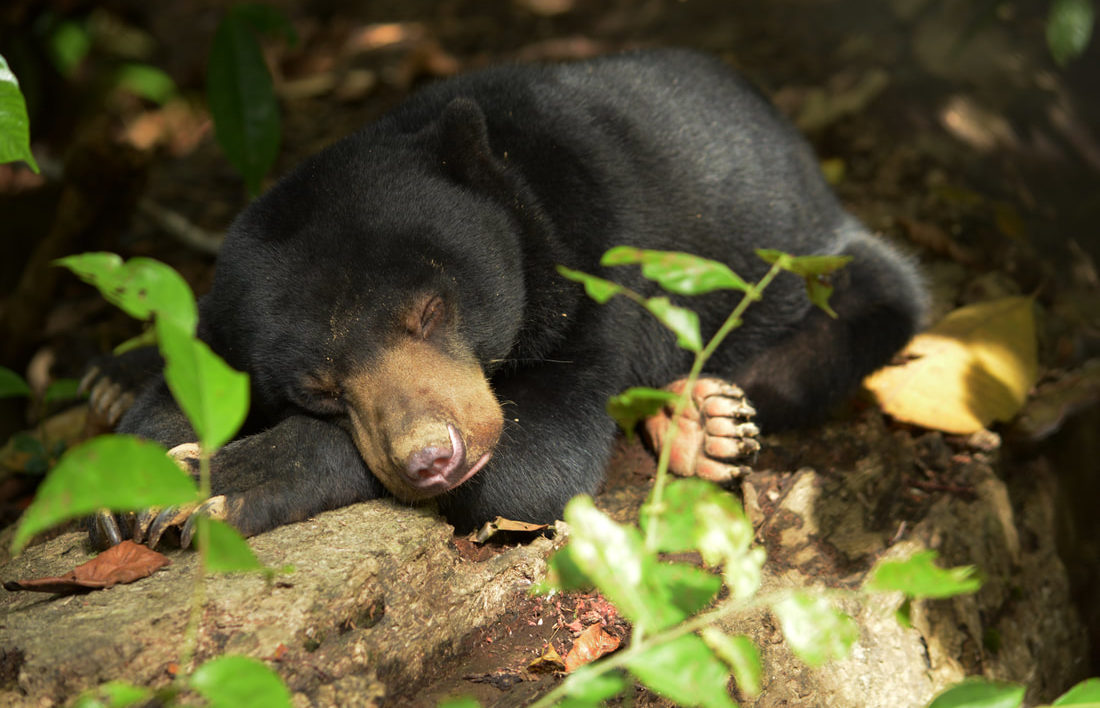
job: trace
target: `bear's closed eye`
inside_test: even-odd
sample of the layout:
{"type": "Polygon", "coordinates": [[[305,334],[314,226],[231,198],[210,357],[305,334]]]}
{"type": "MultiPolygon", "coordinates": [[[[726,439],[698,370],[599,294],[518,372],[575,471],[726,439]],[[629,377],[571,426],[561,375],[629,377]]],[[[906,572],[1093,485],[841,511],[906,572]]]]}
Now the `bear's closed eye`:
{"type": "Polygon", "coordinates": [[[409,333],[423,339],[428,339],[436,328],[446,318],[446,309],[443,299],[437,295],[432,295],[422,300],[419,306],[412,308],[406,319],[405,325],[409,333]]]}
{"type": "Polygon", "coordinates": [[[323,415],[338,415],[344,413],[344,407],[343,392],[335,377],[324,373],[318,374],[306,374],[301,377],[301,386],[298,404],[307,409],[323,415]]]}

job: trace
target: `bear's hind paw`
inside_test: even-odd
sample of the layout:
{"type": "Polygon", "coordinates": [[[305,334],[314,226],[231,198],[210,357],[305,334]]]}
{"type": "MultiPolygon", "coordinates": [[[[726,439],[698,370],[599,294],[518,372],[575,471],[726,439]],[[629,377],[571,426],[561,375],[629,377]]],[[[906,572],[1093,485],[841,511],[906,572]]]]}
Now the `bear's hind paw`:
{"type": "MultiPolygon", "coordinates": [[[[669,454],[669,470],[679,476],[695,476],[719,483],[727,483],[746,475],[760,448],[757,427],[751,420],[755,411],[739,387],[718,378],[706,378],[697,380],[691,392],[691,402],[678,422],[679,430],[669,454]]],[[[652,446],[659,454],[668,437],[674,404],[669,404],[645,422],[644,428],[652,446]]],[[[678,394],[683,392],[686,380],[682,379],[667,386],[665,390],[678,394]]]]}

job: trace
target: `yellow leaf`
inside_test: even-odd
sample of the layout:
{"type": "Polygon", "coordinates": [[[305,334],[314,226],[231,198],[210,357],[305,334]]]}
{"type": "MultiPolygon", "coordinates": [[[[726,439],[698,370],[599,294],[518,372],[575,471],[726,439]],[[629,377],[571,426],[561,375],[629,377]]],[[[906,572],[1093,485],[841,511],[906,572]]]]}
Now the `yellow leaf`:
{"type": "Polygon", "coordinates": [[[1033,298],[1016,295],[956,309],[928,331],[916,335],[903,352],[904,364],[886,367],[870,375],[864,382],[887,413],[901,421],[951,433],[965,434],[975,432],[995,421],[1010,421],[1022,407],[1037,377],[1037,351],[1033,298]]]}

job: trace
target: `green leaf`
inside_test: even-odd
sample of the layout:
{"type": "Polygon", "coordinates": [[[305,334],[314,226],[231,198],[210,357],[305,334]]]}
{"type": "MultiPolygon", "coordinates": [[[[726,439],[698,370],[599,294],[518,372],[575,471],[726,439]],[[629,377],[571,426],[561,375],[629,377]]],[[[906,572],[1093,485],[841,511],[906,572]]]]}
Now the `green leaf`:
{"type": "Polygon", "coordinates": [[[657,645],[630,660],[627,664],[631,672],[647,687],[683,706],[705,706],[709,708],[736,708],[736,703],[729,697],[728,688],[729,675],[724,665],[697,635],[684,635],[670,642],[657,645]]]}
{"type": "Polygon", "coordinates": [[[843,267],[852,260],[852,256],[820,255],[794,256],[772,249],[757,249],[756,253],[760,258],[773,265],[778,263],[782,269],[788,271],[805,278],[826,276],[843,267]]]}
{"type": "Polygon", "coordinates": [[[250,192],[257,195],[264,176],[273,164],[278,153],[281,136],[281,119],[272,81],[255,34],[250,15],[231,11],[221,21],[216,31],[209,59],[207,82],[207,97],[214,123],[216,138],[229,160],[242,175],[250,192]]]}
{"type": "Polygon", "coordinates": [[[40,486],[33,502],[23,515],[12,545],[13,553],[17,553],[37,533],[63,521],[88,515],[103,507],[117,511],[134,511],[151,507],[183,504],[195,501],[197,496],[196,484],[167,456],[162,446],[128,435],[107,435],[94,438],[69,450],[40,486]]]}
{"type": "Polygon", "coordinates": [[[1060,67],[1083,54],[1089,43],[1095,19],[1095,9],[1092,0],[1053,0],[1047,20],[1046,31],[1047,44],[1053,58],[1060,67]]]}
{"type": "Polygon", "coordinates": [[[682,621],[687,615],[670,600],[666,588],[655,580],[657,559],[645,552],[642,538],[636,528],[619,524],[595,507],[591,497],[579,494],[566,505],[564,516],[570,527],[570,556],[577,566],[628,619],[648,630],[663,629],[682,621]]]}
{"type": "Polygon", "coordinates": [[[714,627],[707,627],[702,630],[702,639],[732,671],[735,681],[742,692],[751,697],[757,696],[761,689],[762,665],[758,648],[747,636],[740,635],[731,637],[714,627]]]}
{"type": "Polygon", "coordinates": [[[810,666],[819,666],[830,660],[844,657],[858,636],[858,629],[848,616],[834,609],[826,598],[802,592],[797,592],[776,603],[772,608],[779,619],[787,640],[795,654],[810,666]]]}
{"type": "MultiPolygon", "coordinates": [[[[711,565],[724,565],[726,582],[736,597],[748,597],[754,593],[759,585],[764,557],[762,549],[751,548],[754,531],[738,500],[727,491],[707,481],[691,478],[672,481],[666,488],[663,506],[657,519],[657,549],[666,552],[679,552],[698,549],[705,562],[711,565]]],[[[648,532],[654,520],[654,510],[647,505],[641,513],[642,528],[648,532]]]]}
{"type": "Polygon", "coordinates": [[[652,565],[649,572],[651,578],[665,589],[673,604],[688,617],[709,605],[722,587],[722,580],[712,573],[692,565],[677,563],[660,562],[652,565]]]}
{"type": "Polygon", "coordinates": [[[912,598],[906,597],[895,613],[895,619],[902,628],[908,629],[913,627],[912,618],[912,598]]]}
{"type": "Polygon", "coordinates": [[[837,314],[828,303],[834,289],[830,282],[814,277],[808,277],[804,281],[808,297],[812,303],[831,317],[835,319],[839,316],[837,314]]]}
{"type": "Polygon", "coordinates": [[[98,288],[105,298],[134,318],[146,320],[153,316],[174,321],[190,335],[194,332],[198,317],[194,298],[189,286],[177,272],[168,265],[149,258],[133,258],[125,262],[116,254],[104,252],[90,252],[58,259],[53,263],[67,268],[83,280],[98,288]]]}
{"type": "Polygon", "coordinates": [[[677,394],[667,391],[644,387],[632,387],[621,393],[611,397],[608,401],[606,409],[608,413],[617,423],[629,440],[633,438],[635,428],[640,421],[655,414],[665,405],[674,401],[678,398],[677,394]]]}
{"type": "Polygon", "coordinates": [[[683,295],[696,295],[724,289],[733,289],[747,292],[751,287],[723,263],[680,252],[641,249],[624,246],[609,249],[600,261],[603,266],[641,263],[643,276],[656,282],[667,291],[683,295]]]}
{"type": "Polygon", "coordinates": [[[32,392],[25,380],[18,374],[10,369],[0,366],[0,398],[19,397],[29,396],[32,392]]]}
{"type": "Polygon", "coordinates": [[[757,249],[755,252],[757,256],[766,262],[772,265],[778,264],[785,270],[789,270],[793,257],[781,251],[773,249],[757,249]]]}
{"type": "Polygon", "coordinates": [[[246,374],[233,370],[205,344],[170,320],[157,319],[156,327],[165,363],[164,376],[170,390],[192,424],[203,447],[212,452],[231,439],[243,423],[247,413],[249,402],[249,382],[246,374]]]}
{"type": "MultiPolygon", "coordinates": [[[[236,530],[224,522],[207,518],[200,518],[197,523],[205,527],[209,544],[206,559],[206,569],[211,572],[221,573],[240,572],[268,572],[268,568],[258,560],[245,540],[236,530]]],[[[202,539],[201,531],[196,537],[202,539]]]]}
{"type": "Polygon", "coordinates": [[[58,71],[65,77],[71,77],[75,72],[90,50],[92,42],[89,32],[85,25],[72,20],[66,20],[57,24],[52,30],[46,42],[50,57],[58,71]]]}
{"type": "Polygon", "coordinates": [[[279,676],[262,662],[248,657],[236,655],[226,655],[209,661],[195,670],[190,680],[192,688],[206,698],[212,708],[290,708],[291,704],[289,692],[279,676]]]}
{"type": "Polygon", "coordinates": [[[559,265],[556,270],[564,277],[583,284],[588,296],[600,304],[604,304],[614,296],[625,291],[624,287],[616,283],[559,265]]]}
{"type": "Polygon", "coordinates": [[[655,297],[644,300],[644,307],[664,325],[677,335],[677,342],[680,347],[696,353],[701,352],[703,346],[700,331],[699,319],[696,313],[688,309],[672,305],[667,297],[655,297]]]}
{"type": "Polygon", "coordinates": [[[865,586],[867,590],[874,592],[903,591],[907,596],[921,598],[943,598],[975,592],[980,588],[981,580],[975,576],[976,570],[973,566],[963,566],[947,569],[940,568],[933,565],[938,553],[930,550],[917,553],[905,561],[886,561],[879,564],[872,572],[865,586]]]}
{"type": "Polygon", "coordinates": [[[579,708],[600,706],[623,691],[628,686],[622,673],[618,671],[605,671],[597,664],[587,664],[571,673],[563,683],[563,687],[566,692],[566,699],[556,705],[560,708],[579,708]]]}
{"type": "Polygon", "coordinates": [[[79,388],[79,381],[74,379],[57,379],[49,384],[44,394],[44,402],[50,402],[64,400],[71,400],[80,397],[79,388]]]}
{"type": "Polygon", "coordinates": [[[113,348],[112,352],[115,356],[119,356],[129,351],[148,346],[157,346],[156,330],[152,328],[148,328],[142,333],[122,342],[113,348]]]}
{"type": "Polygon", "coordinates": [[[170,76],[165,72],[155,67],[141,63],[128,63],[119,68],[114,75],[114,82],[116,86],[140,97],[158,104],[163,105],[177,93],[176,85],[170,76]]]}
{"type": "Polygon", "coordinates": [[[29,120],[24,99],[17,80],[3,56],[0,56],[0,164],[21,160],[26,162],[36,174],[39,168],[30,149],[29,136],[29,120]]]}
{"type": "Polygon", "coordinates": [[[548,560],[548,571],[544,579],[533,586],[531,590],[532,594],[544,595],[556,591],[565,591],[577,589],[590,589],[595,582],[582,570],[573,557],[570,543],[566,546],[554,552],[548,560]]]}
{"type": "Polygon", "coordinates": [[[780,251],[769,249],[757,249],[756,254],[770,264],[779,264],[782,269],[798,275],[804,279],[807,294],[812,303],[834,318],[838,316],[830,306],[828,301],[834,289],[828,280],[828,276],[851,261],[852,256],[815,255],[794,257],[780,251]]]}
{"type": "MultiPolygon", "coordinates": [[[[663,505],[658,516],[657,550],[668,552],[679,552],[698,549],[698,538],[704,530],[704,521],[697,512],[697,506],[706,503],[713,503],[720,507],[720,518],[715,522],[720,525],[729,523],[736,526],[745,518],[739,502],[733,495],[714,484],[698,478],[675,479],[666,486],[663,505]]],[[[640,519],[642,529],[648,533],[650,524],[654,521],[654,510],[647,505],[641,510],[640,519]]],[[[746,545],[752,538],[751,524],[746,539],[746,545]]]]}
{"type": "Polygon", "coordinates": [[[11,442],[15,450],[34,456],[38,456],[43,458],[47,457],[47,453],[42,441],[33,435],[27,432],[15,433],[11,438],[11,442]]]}
{"type": "Polygon", "coordinates": [[[1066,706],[1096,704],[1100,704],[1100,678],[1089,678],[1075,685],[1068,691],[1054,701],[1051,705],[1058,706],[1066,706]]]}
{"type": "Polygon", "coordinates": [[[1024,686],[975,678],[969,678],[942,692],[929,704],[929,708],[1016,708],[1022,704],[1026,689],[1024,686]]]}
{"type": "Polygon", "coordinates": [[[115,680],[84,692],[73,705],[73,708],[123,708],[151,700],[154,691],[146,687],[138,686],[119,680],[115,680]]]}

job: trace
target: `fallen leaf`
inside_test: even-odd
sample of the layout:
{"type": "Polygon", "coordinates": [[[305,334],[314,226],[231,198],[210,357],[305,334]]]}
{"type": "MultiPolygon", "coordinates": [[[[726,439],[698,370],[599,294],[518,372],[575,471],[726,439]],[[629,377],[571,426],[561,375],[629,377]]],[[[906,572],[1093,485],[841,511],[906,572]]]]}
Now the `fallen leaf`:
{"type": "Polygon", "coordinates": [[[565,665],[560,655],[552,644],[548,644],[545,649],[542,655],[529,663],[526,668],[530,673],[548,673],[565,671],[565,665]]]}
{"type": "Polygon", "coordinates": [[[1013,439],[1020,442],[1037,443],[1050,437],[1060,430],[1066,420],[1076,414],[1097,404],[1100,400],[1100,359],[1092,359],[1084,364],[1081,368],[1064,374],[1054,381],[1040,386],[1013,424],[1010,433],[1013,439]]]}
{"type": "Polygon", "coordinates": [[[511,520],[499,516],[491,521],[487,522],[479,529],[469,535],[470,540],[479,543],[484,543],[498,534],[516,532],[533,536],[548,528],[548,524],[538,524],[511,520]]]}
{"type": "Polygon", "coordinates": [[[125,539],[119,544],[101,553],[91,560],[78,566],[63,576],[49,577],[5,582],[3,586],[10,591],[20,590],[59,593],[71,593],[86,589],[110,588],[116,584],[133,582],[150,575],[160,568],[172,564],[167,557],[148,548],[125,539]]]}
{"type": "Polygon", "coordinates": [[[1008,422],[1020,411],[1037,377],[1038,366],[1033,299],[1015,295],[957,309],[928,331],[916,335],[902,353],[903,364],[885,367],[866,378],[864,384],[875,396],[883,410],[898,420],[949,433],[968,434],[981,430],[995,421],[1008,422]]]}
{"type": "Polygon", "coordinates": [[[564,660],[565,671],[571,672],[582,666],[592,662],[604,655],[615,651],[619,646],[620,640],[604,631],[601,625],[595,624],[585,629],[577,638],[564,660]]]}

